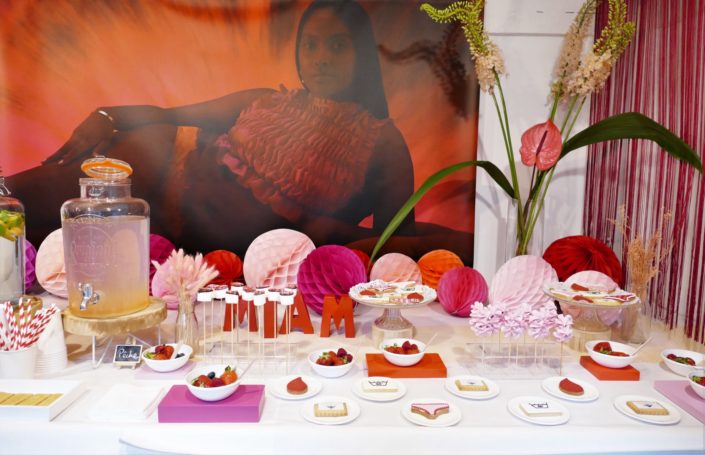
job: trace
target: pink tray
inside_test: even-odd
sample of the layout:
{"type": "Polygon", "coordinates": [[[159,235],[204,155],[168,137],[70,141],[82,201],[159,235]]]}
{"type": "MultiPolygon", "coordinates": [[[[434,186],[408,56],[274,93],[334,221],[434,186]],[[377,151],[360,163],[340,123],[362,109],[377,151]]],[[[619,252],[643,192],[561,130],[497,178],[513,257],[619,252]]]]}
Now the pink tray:
{"type": "Polygon", "coordinates": [[[688,384],[688,380],[658,380],[654,382],[654,388],[692,416],[701,422],[705,424],[705,400],[696,394],[688,384]]]}
{"type": "Polygon", "coordinates": [[[259,422],[261,417],[264,404],[264,385],[240,385],[234,394],[220,401],[208,402],[200,400],[191,394],[186,385],[174,385],[158,405],[158,422],[163,423],[218,423],[241,422],[259,422]]]}

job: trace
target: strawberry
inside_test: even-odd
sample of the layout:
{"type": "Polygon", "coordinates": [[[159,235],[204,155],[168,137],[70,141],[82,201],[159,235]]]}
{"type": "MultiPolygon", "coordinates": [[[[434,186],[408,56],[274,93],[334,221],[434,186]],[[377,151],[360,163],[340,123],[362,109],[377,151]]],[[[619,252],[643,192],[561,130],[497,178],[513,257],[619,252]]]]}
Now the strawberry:
{"type": "Polygon", "coordinates": [[[609,355],[621,357],[626,357],[630,356],[626,353],[618,351],[613,351],[609,352],[609,355]]]}
{"type": "Polygon", "coordinates": [[[405,341],[404,341],[401,347],[405,351],[411,348],[411,343],[407,340],[405,341]]]}
{"type": "Polygon", "coordinates": [[[207,375],[201,375],[192,382],[192,386],[208,388],[211,387],[212,381],[207,375]]]}
{"type": "Polygon", "coordinates": [[[211,382],[211,387],[218,387],[222,386],[226,384],[221,378],[214,378],[211,382]]]}
{"type": "Polygon", "coordinates": [[[162,352],[163,353],[158,353],[153,355],[152,358],[152,360],[168,360],[169,358],[162,352]]]}
{"type": "Polygon", "coordinates": [[[164,348],[164,354],[166,355],[167,359],[170,359],[172,356],[174,351],[174,347],[167,345],[165,345],[164,348]]]}
{"type": "Polygon", "coordinates": [[[343,348],[339,348],[337,352],[337,356],[339,357],[343,357],[347,355],[347,351],[343,348]]]}
{"type": "Polygon", "coordinates": [[[224,383],[225,385],[233,383],[238,380],[237,379],[238,377],[236,372],[229,366],[227,366],[223,374],[222,373],[219,379],[224,383]]]}
{"type": "Polygon", "coordinates": [[[612,352],[612,350],[611,346],[609,342],[598,342],[593,348],[594,351],[604,354],[608,354],[612,352]]]}
{"type": "Polygon", "coordinates": [[[570,288],[575,291],[589,291],[589,288],[583,286],[576,283],[575,283],[571,285],[570,288]]]}
{"type": "Polygon", "coordinates": [[[345,355],[346,363],[348,363],[352,362],[353,358],[354,357],[350,354],[345,355]]]}

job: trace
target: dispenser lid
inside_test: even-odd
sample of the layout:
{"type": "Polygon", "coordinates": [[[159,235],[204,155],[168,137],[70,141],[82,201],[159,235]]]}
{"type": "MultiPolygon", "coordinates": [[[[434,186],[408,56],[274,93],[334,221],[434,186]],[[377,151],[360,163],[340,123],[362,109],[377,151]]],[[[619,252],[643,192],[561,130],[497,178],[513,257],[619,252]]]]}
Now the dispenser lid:
{"type": "Polygon", "coordinates": [[[95,157],[85,160],[81,165],[81,169],[88,177],[103,179],[124,179],[128,177],[132,174],[132,168],[127,162],[120,160],[99,155],[95,157]]]}

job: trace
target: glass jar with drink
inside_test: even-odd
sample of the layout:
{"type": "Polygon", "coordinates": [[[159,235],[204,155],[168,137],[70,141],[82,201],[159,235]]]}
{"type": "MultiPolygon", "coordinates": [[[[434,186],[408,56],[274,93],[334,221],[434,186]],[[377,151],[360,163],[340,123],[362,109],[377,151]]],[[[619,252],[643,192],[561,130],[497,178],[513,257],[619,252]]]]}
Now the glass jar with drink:
{"type": "Polygon", "coordinates": [[[25,218],[24,207],[20,201],[10,196],[10,191],[4,186],[4,177],[0,176],[0,302],[10,301],[17,303],[24,292],[25,278],[25,218]]]}
{"type": "Polygon", "coordinates": [[[78,317],[93,318],[107,318],[116,317],[140,311],[149,305],[149,206],[145,200],[132,197],[130,176],[133,169],[123,161],[98,156],[82,162],[81,168],[89,177],[80,179],[80,198],[70,199],[63,204],[61,210],[62,226],[69,306],[71,313],[78,317]]]}

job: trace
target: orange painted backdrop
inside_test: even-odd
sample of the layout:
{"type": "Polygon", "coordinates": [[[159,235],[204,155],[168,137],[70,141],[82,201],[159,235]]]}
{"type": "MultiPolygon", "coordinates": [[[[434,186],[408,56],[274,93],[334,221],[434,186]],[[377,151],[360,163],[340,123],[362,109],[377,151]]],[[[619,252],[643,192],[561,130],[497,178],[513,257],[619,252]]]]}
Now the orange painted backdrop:
{"type": "MultiPolygon", "coordinates": [[[[248,88],[285,86],[291,89],[300,88],[294,60],[294,45],[297,22],[308,2],[253,0],[242,1],[204,0],[159,0],[124,2],[105,0],[27,0],[0,3],[0,56],[0,163],[6,176],[39,165],[43,159],[57,150],[68,138],[72,130],[98,105],[149,104],[172,106],[198,102],[248,88]]],[[[460,56],[465,74],[472,74],[462,35],[429,20],[414,1],[361,1],[371,17],[381,51],[380,60],[391,117],[404,136],[413,158],[416,188],[435,171],[456,162],[475,158],[477,131],[477,87],[469,75],[457,81],[457,68],[451,68],[452,56],[460,56]],[[455,91],[457,107],[447,95],[455,91]]],[[[473,227],[474,171],[468,170],[437,186],[418,206],[415,218],[470,233],[473,227]]]]}

